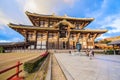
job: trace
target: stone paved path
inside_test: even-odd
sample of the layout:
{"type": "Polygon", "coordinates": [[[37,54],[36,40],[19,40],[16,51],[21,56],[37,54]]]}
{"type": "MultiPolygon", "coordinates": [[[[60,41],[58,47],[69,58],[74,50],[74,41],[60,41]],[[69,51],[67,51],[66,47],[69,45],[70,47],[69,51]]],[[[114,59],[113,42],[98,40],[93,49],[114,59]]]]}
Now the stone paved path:
{"type": "Polygon", "coordinates": [[[73,55],[65,53],[61,53],[63,54],[55,54],[55,55],[57,59],[64,67],[69,74],[69,75],[73,77],[73,79],[78,80],[120,80],[120,55],[95,55],[95,57],[91,60],[90,61],[89,57],[85,56],[73,55]]]}
{"type": "Polygon", "coordinates": [[[52,57],[52,80],[66,80],[66,79],[57,61],[54,55],[52,57]]]}

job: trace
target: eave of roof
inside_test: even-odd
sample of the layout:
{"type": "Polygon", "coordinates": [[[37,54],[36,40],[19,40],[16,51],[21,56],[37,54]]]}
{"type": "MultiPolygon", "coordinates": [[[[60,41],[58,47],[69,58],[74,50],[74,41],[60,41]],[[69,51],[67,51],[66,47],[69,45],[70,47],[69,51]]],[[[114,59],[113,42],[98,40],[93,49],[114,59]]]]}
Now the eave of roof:
{"type": "Polygon", "coordinates": [[[48,27],[37,27],[33,26],[35,27],[31,26],[22,25],[18,25],[14,24],[16,25],[12,24],[9,24],[7,25],[14,29],[21,29],[34,30],[52,30],[56,31],[59,30],[54,28],[48,27]]]}
{"type": "MultiPolygon", "coordinates": [[[[33,30],[44,30],[48,31],[46,30],[51,31],[59,31],[59,29],[58,28],[50,27],[37,27],[33,26],[35,27],[32,26],[20,25],[13,24],[9,24],[10,27],[14,29],[20,29],[33,30]]],[[[73,32],[80,32],[89,33],[87,32],[94,33],[104,33],[108,31],[106,30],[96,30],[88,29],[90,30],[85,29],[87,30],[81,29],[78,30],[74,29],[70,31],[73,32]]]]}
{"type": "Polygon", "coordinates": [[[117,41],[113,41],[109,43],[107,44],[109,45],[116,45],[120,44],[120,40],[115,40],[117,41]]]}
{"type": "Polygon", "coordinates": [[[85,21],[93,21],[95,19],[93,18],[78,18],[66,16],[62,16],[50,15],[46,15],[34,13],[31,13],[27,11],[25,12],[27,16],[32,16],[41,17],[48,18],[52,18],[65,19],[72,20],[85,21]]]}
{"type": "Polygon", "coordinates": [[[70,32],[78,32],[91,33],[104,33],[108,31],[109,30],[95,30],[91,29],[89,30],[85,30],[81,29],[83,30],[73,30],[70,32]]]}

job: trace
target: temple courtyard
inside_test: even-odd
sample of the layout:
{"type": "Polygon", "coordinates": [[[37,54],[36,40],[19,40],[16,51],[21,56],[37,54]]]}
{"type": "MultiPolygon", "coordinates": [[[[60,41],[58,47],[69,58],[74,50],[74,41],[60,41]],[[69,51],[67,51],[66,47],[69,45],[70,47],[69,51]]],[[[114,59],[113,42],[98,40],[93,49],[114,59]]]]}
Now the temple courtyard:
{"type": "Polygon", "coordinates": [[[63,71],[68,79],[71,80],[120,80],[120,55],[105,55],[95,54],[94,58],[91,61],[89,57],[84,55],[84,54],[79,55],[79,54],[74,52],[70,54],[66,53],[62,53],[60,54],[56,53],[55,55],[60,65],[63,70],[63,71]]]}

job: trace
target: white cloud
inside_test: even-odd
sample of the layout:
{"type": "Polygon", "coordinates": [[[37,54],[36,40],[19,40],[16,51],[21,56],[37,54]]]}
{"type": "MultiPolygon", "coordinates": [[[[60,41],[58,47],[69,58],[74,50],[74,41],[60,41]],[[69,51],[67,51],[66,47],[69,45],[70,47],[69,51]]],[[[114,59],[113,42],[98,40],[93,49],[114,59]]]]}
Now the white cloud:
{"type": "Polygon", "coordinates": [[[95,39],[98,40],[104,39],[109,37],[111,36],[107,36],[103,34],[101,35],[95,39]]]}
{"type": "MultiPolygon", "coordinates": [[[[91,11],[91,9],[90,8],[86,9],[87,12],[86,12],[86,14],[85,14],[87,17],[91,17],[91,16],[95,18],[98,18],[102,16],[104,12],[105,11],[108,4],[108,0],[104,0],[102,1],[101,5],[99,5],[94,3],[96,5],[96,7],[99,6],[99,8],[94,10],[94,11],[91,11]]],[[[95,8],[95,7],[94,8],[95,8]]]]}
{"type": "Polygon", "coordinates": [[[115,20],[114,20],[109,24],[108,25],[109,27],[110,25],[112,29],[113,28],[111,31],[110,29],[108,33],[115,33],[120,32],[120,18],[119,18],[115,20]]]}
{"type": "Polygon", "coordinates": [[[73,5],[75,1],[78,1],[76,0],[63,0],[65,3],[72,6],[73,5]]]}
{"type": "Polygon", "coordinates": [[[2,29],[3,31],[4,27],[2,25],[8,24],[10,21],[10,20],[1,10],[0,12],[0,29],[2,29]]]}
{"type": "MultiPolygon", "coordinates": [[[[19,9],[23,11],[23,15],[25,11],[36,12],[36,13],[45,14],[50,14],[54,13],[58,14],[60,10],[64,9],[66,6],[66,5],[69,6],[73,5],[76,0],[15,0],[17,1],[16,5],[17,3],[19,5],[19,9]]],[[[5,25],[6,25],[10,22],[15,23],[21,23],[21,24],[26,22],[27,24],[27,21],[24,22],[24,20],[20,20],[20,17],[16,18],[14,17],[11,19],[9,14],[4,12],[4,10],[0,10],[0,29],[2,29],[2,30],[6,28],[2,26],[5,25]]],[[[28,23],[30,24],[29,21],[28,23]]]]}
{"type": "MultiPolygon", "coordinates": [[[[91,16],[95,18],[95,22],[94,20],[95,24],[94,23],[95,28],[100,28],[109,30],[108,31],[108,32],[99,37],[99,39],[106,38],[106,37],[110,37],[111,36],[106,36],[104,35],[109,35],[113,34],[120,35],[120,34],[118,34],[120,31],[120,12],[112,14],[107,13],[108,9],[110,9],[111,5],[110,7],[111,3],[111,1],[107,0],[103,0],[101,5],[98,6],[100,6],[97,10],[93,11],[90,15],[89,12],[85,15],[88,17],[92,17],[91,16]]],[[[88,11],[90,11],[89,9],[88,11]]]]}
{"type": "Polygon", "coordinates": [[[23,37],[21,38],[16,37],[14,38],[10,41],[15,42],[19,42],[24,41],[24,38],[23,37]]]}
{"type": "Polygon", "coordinates": [[[104,18],[104,20],[99,22],[102,26],[100,27],[103,28],[112,28],[108,30],[109,35],[110,34],[120,32],[120,14],[115,14],[117,15],[112,15],[104,18]]]}
{"type": "Polygon", "coordinates": [[[25,41],[20,39],[20,38],[14,37],[16,38],[13,38],[10,40],[11,39],[7,40],[0,40],[0,43],[13,42],[23,42],[25,41]]]}
{"type": "Polygon", "coordinates": [[[5,26],[11,22],[13,22],[13,23],[17,21],[15,20],[14,20],[7,16],[7,14],[5,14],[1,9],[0,12],[0,30],[6,31],[5,30],[7,26],[5,26]]]}
{"type": "Polygon", "coordinates": [[[0,43],[12,42],[11,41],[7,40],[0,40],[0,43]]]}
{"type": "Polygon", "coordinates": [[[24,7],[23,8],[24,13],[26,11],[34,12],[44,14],[59,13],[59,11],[63,9],[67,6],[69,6],[69,7],[73,5],[75,2],[76,1],[78,0],[17,0],[18,2],[19,4],[20,2],[20,7],[24,7]]]}
{"type": "Polygon", "coordinates": [[[9,21],[8,17],[2,12],[0,10],[0,24],[7,24],[9,21]]]}

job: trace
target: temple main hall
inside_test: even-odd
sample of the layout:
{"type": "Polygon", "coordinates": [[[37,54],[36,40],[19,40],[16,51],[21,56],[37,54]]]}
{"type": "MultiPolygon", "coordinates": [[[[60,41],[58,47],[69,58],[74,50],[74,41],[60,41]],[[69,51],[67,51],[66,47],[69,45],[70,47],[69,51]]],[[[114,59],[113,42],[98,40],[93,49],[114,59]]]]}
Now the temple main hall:
{"type": "Polygon", "coordinates": [[[46,15],[42,14],[33,13],[26,11],[25,13],[28,17],[32,23],[34,25],[27,25],[17,24],[9,23],[8,26],[18,32],[22,35],[23,35],[25,39],[25,43],[29,43],[31,44],[27,46],[27,48],[34,49],[76,49],[76,44],[79,43],[81,44],[82,49],[88,49],[95,48],[95,42],[94,44],[95,39],[101,35],[102,34],[106,32],[107,32],[107,30],[103,30],[97,29],[98,30],[92,29],[90,29],[84,28],[88,25],[95,19],[93,18],[79,18],[71,17],[66,15],[62,16],[58,16],[54,14],[50,15],[46,15]]]}

